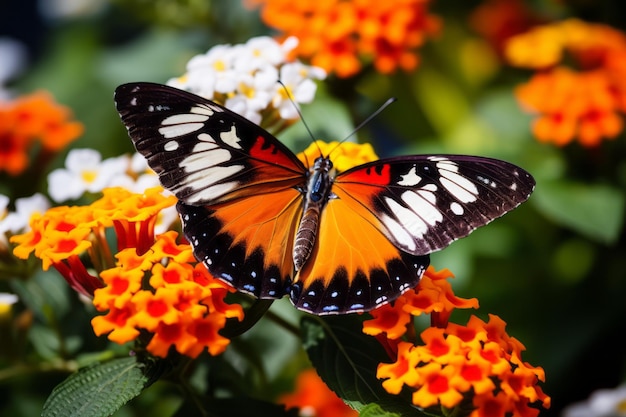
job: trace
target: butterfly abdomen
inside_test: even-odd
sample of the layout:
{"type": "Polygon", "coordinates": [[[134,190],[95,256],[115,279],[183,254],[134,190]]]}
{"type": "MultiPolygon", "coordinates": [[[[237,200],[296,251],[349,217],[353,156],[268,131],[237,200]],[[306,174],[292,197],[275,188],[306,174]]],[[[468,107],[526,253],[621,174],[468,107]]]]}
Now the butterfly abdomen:
{"type": "Polygon", "coordinates": [[[293,258],[295,270],[299,271],[304,264],[308,259],[313,249],[316,239],[319,226],[320,214],[330,195],[331,183],[330,175],[333,165],[329,159],[320,157],[315,162],[311,170],[307,184],[303,213],[301,220],[296,233],[293,251],[293,258]]]}
{"type": "Polygon", "coordinates": [[[293,251],[293,257],[295,270],[299,271],[309,257],[311,253],[317,236],[317,232],[319,224],[320,207],[317,205],[313,205],[306,209],[300,222],[296,235],[293,251]]]}

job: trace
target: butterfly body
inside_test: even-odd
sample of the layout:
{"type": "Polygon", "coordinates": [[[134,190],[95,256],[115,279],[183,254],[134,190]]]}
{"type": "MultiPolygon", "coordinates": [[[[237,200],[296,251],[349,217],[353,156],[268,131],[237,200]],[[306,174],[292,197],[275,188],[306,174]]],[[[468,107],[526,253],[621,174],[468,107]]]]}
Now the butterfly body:
{"type": "Polygon", "coordinates": [[[177,196],[184,234],[192,246],[196,257],[215,275],[240,290],[261,298],[280,298],[287,294],[298,309],[316,314],[333,314],[368,311],[396,298],[405,291],[416,286],[429,263],[429,255],[516,207],[528,198],[534,187],[534,180],[525,170],[503,161],[480,157],[452,155],[416,155],[378,160],[337,172],[329,155],[319,154],[309,168],[272,135],[240,116],[206,99],[166,86],[148,83],[134,83],[120,86],[116,91],[116,106],[136,148],[158,174],[162,184],[177,196]]]}
{"type": "Polygon", "coordinates": [[[307,187],[303,190],[304,198],[303,214],[297,229],[293,251],[293,258],[295,271],[299,271],[303,265],[308,259],[315,244],[320,217],[321,212],[331,195],[331,178],[333,167],[332,160],[321,157],[316,159],[310,173],[307,183],[307,187]]]}

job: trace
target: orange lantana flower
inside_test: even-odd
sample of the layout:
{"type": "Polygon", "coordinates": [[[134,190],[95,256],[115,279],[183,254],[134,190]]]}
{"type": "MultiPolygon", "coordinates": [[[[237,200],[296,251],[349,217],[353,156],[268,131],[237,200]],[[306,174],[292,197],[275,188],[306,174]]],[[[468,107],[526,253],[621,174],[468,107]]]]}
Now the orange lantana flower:
{"type": "Polygon", "coordinates": [[[379,364],[377,374],[378,378],[384,379],[383,386],[390,394],[397,394],[404,385],[413,390],[412,402],[419,407],[443,406],[447,408],[454,408],[469,400],[475,409],[471,412],[470,417],[498,415],[509,415],[514,417],[537,416],[540,407],[549,408],[550,400],[537,384],[545,378],[543,370],[521,361],[521,351],[525,347],[506,334],[503,321],[495,316],[490,316],[490,321],[486,323],[473,316],[467,326],[450,324],[445,328],[428,328],[421,333],[422,345],[414,345],[409,342],[399,342],[396,362],[379,364]],[[490,414],[490,410],[499,410],[500,414],[490,414]]]}
{"type": "Polygon", "coordinates": [[[424,314],[431,314],[431,321],[434,326],[445,327],[452,311],[456,308],[478,308],[478,302],[476,298],[466,299],[458,297],[452,292],[452,288],[447,279],[453,277],[452,273],[446,269],[435,271],[433,267],[429,266],[418,285],[414,289],[407,291],[392,303],[384,305],[370,312],[372,319],[363,322],[363,333],[376,336],[384,333],[388,339],[397,339],[404,335],[408,324],[412,322],[412,317],[424,314]]]}
{"type": "Polygon", "coordinates": [[[230,291],[235,291],[225,283],[207,275],[204,280],[198,280],[190,245],[180,245],[181,252],[163,252],[160,248],[169,247],[169,242],[176,238],[176,232],[172,231],[156,237],[156,242],[141,256],[151,265],[146,270],[144,262],[128,264],[119,263],[116,267],[102,271],[100,275],[105,282],[105,286],[95,291],[93,303],[98,310],[107,314],[93,318],[92,323],[96,335],[108,334],[109,339],[118,343],[124,343],[135,339],[141,330],[149,331],[152,335],[146,349],[155,356],[165,357],[172,347],[180,353],[195,358],[206,348],[213,355],[221,354],[230,341],[218,333],[230,317],[243,318],[243,310],[239,304],[214,303],[216,298],[214,292],[218,292],[221,300],[230,291]],[[186,257],[181,257],[182,252],[186,253],[186,257]]]}
{"type": "Polygon", "coordinates": [[[592,147],[600,144],[602,140],[615,138],[623,129],[623,114],[626,110],[626,34],[604,25],[590,24],[573,19],[562,22],[538,27],[526,33],[511,38],[507,45],[506,54],[508,60],[512,65],[534,69],[538,71],[527,83],[518,87],[515,92],[517,99],[524,108],[537,115],[532,128],[537,139],[543,142],[552,142],[561,147],[576,139],[584,146],[592,147]],[[575,63],[575,67],[562,65],[563,61],[575,63]]]}
{"type": "Polygon", "coordinates": [[[44,151],[51,152],[58,152],[83,133],[83,127],[81,123],[70,120],[71,114],[68,108],[55,103],[51,95],[45,92],[39,92],[30,95],[18,98],[12,101],[4,102],[0,101],[0,170],[14,176],[18,175],[26,169],[29,161],[29,152],[36,141],[40,142],[44,151]]]}
{"type": "Polygon", "coordinates": [[[184,355],[196,357],[206,349],[214,356],[224,351],[230,341],[219,333],[229,318],[243,319],[243,311],[240,305],[226,303],[224,299],[233,288],[210,275],[204,266],[196,262],[189,244],[179,241],[177,232],[170,231],[155,236],[154,226],[161,211],[174,205],[177,199],[173,196],[164,196],[162,187],[156,187],[137,194],[121,188],[104,189],[102,197],[88,206],[56,207],[32,218],[29,232],[11,238],[17,245],[13,253],[20,258],[26,258],[32,253],[42,260],[44,269],[54,266],[77,292],[92,298],[95,309],[106,314],[92,319],[92,327],[97,335],[108,335],[109,340],[121,344],[141,339],[140,345],[154,355],[164,357],[173,349],[184,355]],[[112,229],[117,239],[117,252],[110,249],[106,234],[112,229]]]}
{"type": "Polygon", "coordinates": [[[341,77],[349,77],[360,71],[363,63],[372,63],[378,72],[386,74],[399,70],[412,71],[417,67],[419,60],[416,50],[424,44],[426,38],[435,34],[439,27],[439,20],[428,13],[428,0],[399,0],[386,2],[369,0],[309,0],[296,2],[289,0],[248,0],[248,4],[262,6],[262,19],[269,26],[281,31],[285,37],[294,36],[301,40],[295,52],[298,56],[311,60],[312,65],[320,67],[341,77]]]}

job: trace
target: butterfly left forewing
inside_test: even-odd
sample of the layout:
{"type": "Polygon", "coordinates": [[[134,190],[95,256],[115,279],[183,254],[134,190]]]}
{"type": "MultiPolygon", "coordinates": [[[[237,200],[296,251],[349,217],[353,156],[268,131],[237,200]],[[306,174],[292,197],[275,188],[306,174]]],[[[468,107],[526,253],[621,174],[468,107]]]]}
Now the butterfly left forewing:
{"type": "Polygon", "coordinates": [[[184,235],[193,247],[196,258],[205,264],[211,273],[243,291],[261,298],[281,298],[285,293],[293,276],[293,262],[291,258],[294,230],[300,217],[302,199],[299,190],[306,181],[306,168],[291,151],[265,130],[222,106],[193,94],[164,85],[148,83],[132,83],[117,87],[115,95],[116,106],[135,146],[157,173],[162,184],[180,200],[177,207],[182,219],[184,235]]]}
{"type": "Polygon", "coordinates": [[[278,191],[295,186],[303,182],[306,170],[303,165],[291,151],[265,130],[233,112],[213,102],[188,92],[164,85],[149,83],[132,83],[119,86],[115,93],[115,103],[121,118],[127,129],[135,147],[147,160],[151,168],[156,171],[163,186],[171,191],[184,203],[193,205],[212,204],[259,193],[278,191]]]}
{"type": "Polygon", "coordinates": [[[423,255],[442,249],[454,241],[466,236],[476,229],[503,215],[528,199],[534,188],[535,182],[531,175],[521,168],[501,160],[480,157],[453,155],[417,155],[413,156],[386,159],[362,165],[338,175],[334,184],[335,190],[343,190],[344,195],[360,204],[374,215],[377,228],[397,247],[410,254],[423,255]]]}

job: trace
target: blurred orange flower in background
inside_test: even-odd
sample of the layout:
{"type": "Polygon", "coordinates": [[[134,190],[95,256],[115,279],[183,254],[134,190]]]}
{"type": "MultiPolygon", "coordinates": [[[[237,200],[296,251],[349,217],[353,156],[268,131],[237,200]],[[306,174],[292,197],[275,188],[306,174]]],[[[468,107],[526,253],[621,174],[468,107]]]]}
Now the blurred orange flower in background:
{"type": "Polygon", "coordinates": [[[481,2],[475,10],[471,14],[469,22],[471,28],[481,35],[494,49],[499,54],[503,54],[506,42],[513,36],[524,32],[539,22],[539,18],[535,15],[526,3],[522,0],[487,0],[481,2]]]}
{"type": "Polygon", "coordinates": [[[306,369],[298,375],[294,392],[290,394],[286,394],[279,398],[278,402],[285,404],[289,408],[297,407],[300,408],[300,416],[315,417],[358,417],[358,412],[352,409],[347,405],[332,391],[328,387],[322,380],[314,369],[306,369]]]}
{"type": "Polygon", "coordinates": [[[14,176],[21,174],[29,165],[29,152],[38,139],[41,143],[44,151],[57,153],[82,134],[84,126],[79,122],[70,120],[71,114],[70,109],[56,103],[50,94],[42,91],[18,98],[11,101],[0,101],[0,170],[14,176]]]}
{"type": "Polygon", "coordinates": [[[599,145],[603,139],[614,139],[623,129],[623,114],[626,110],[626,34],[605,25],[591,24],[575,19],[571,19],[556,23],[537,27],[526,33],[510,38],[506,48],[506,57],[511,65],[537,70],[527,83],[518,86],[515,93],[520,105],[537,116],[532,127],[533,133],[540,142],[552,142],[561,147],[577,139],[583,146],[592,147],[599,145]],[[572,62],[576,67],[565,66],[564,62],[572,62]]]}
{"type": "Polygon", "coordinates": [[[290,0],[246,0],[249,6],[262,6],[261,18],[267,25],[280,31],[282,37],[295,36],[300,42],[294,53],[300,57],[310,60],[312,65],[320,67],[341,77],[349,77],[361,71],[363,63],[371,63],[379,73],[388,74],[397,70],[412,71],[419,65],[419,59],[416,50],[424,44],[426,39],[436,34],[440,25],[439,19],[428,13],[429,0],[400,0],[384,2],[369,0],[308,0],[295,2],[290,0]]]}

